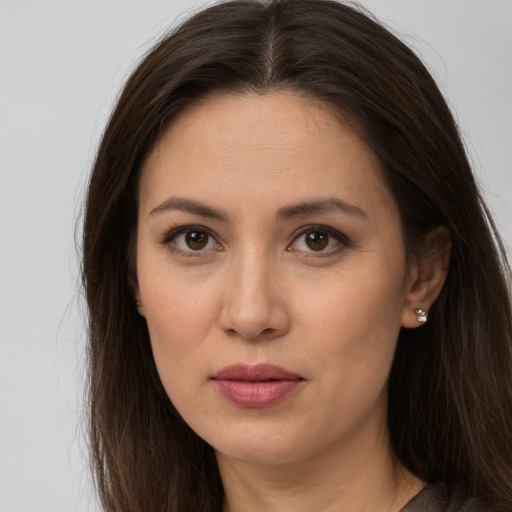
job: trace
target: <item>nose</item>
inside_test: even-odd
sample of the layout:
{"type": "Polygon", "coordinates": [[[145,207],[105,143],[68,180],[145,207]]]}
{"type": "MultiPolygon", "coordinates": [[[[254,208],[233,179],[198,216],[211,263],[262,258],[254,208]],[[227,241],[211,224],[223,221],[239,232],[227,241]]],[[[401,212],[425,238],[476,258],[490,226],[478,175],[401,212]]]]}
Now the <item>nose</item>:
{"type": "Polygon", "coordinates": [[[265,339],[273,339],[286,333],[290,326],[290,317],[284,300],[285,296],[283,292],[277,270],[267,259],[264,255],[253,252],[244,256],[239,257],[236,262],[232,262],[228,271],[229,277],[225,283],[224,298],[219,320],[220,326],[224,331],[231,335],[238,335],[243,338],[252,340],[265,339]]]}

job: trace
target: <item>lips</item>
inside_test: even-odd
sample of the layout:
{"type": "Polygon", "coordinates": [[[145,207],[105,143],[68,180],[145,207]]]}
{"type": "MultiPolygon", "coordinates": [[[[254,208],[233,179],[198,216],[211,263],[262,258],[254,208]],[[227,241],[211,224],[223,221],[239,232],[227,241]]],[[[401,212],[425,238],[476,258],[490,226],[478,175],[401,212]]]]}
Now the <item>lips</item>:
{"type": "Polygon", "coordinates": [[[305,379],[276,365],[266,364],[249,365],[237,364],[223,368],[211,380],[221,395],[235,405],[240,407],[253,408],[269,407],[288,397],[298,389],[305,379]]]}

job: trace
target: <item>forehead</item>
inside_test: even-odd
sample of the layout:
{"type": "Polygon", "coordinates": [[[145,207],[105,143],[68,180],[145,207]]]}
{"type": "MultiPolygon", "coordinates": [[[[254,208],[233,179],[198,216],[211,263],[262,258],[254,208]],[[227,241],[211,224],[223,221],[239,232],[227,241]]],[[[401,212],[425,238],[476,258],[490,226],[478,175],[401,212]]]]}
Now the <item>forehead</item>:
{"type": "Polygon", "coordinates": [[[309,199],[313,196],[339,195],[358,200],[363,208],[371,209],[383,202],[389,202],[391,196],[384,184],[376,157],[350,125],[342,122],[338,112],[329,104],[290,92],[273,92],[262,95],[253,93],[242,94],[215,93],[195,103],[180,114],[170,125],[157,142],[144,165],[140,190],[141,207],[149,208],[170,195],[184,195],[212,202],[240,199],[245,205],[262,203],[262,195],[275,204],[309,199]]]}
{"type": "Polygon", "coordinates": [[[357,138],[355,123],[348,115],[343,115],[332,105],[294,91],[271,91],[264,94],[252,93],[236,93],[214,92],[198,100],[183,110],[171,123],[159,138],[149,157],[150,161],[169,144],[177,146],[193,140],[204,148],[212,151],[235,148],[239,151],[256,151],[273,150],[277,153],[292,149],[296,151],[299,146],[318,144],[328,132],[331,137],[344,137],[357,138]]]}

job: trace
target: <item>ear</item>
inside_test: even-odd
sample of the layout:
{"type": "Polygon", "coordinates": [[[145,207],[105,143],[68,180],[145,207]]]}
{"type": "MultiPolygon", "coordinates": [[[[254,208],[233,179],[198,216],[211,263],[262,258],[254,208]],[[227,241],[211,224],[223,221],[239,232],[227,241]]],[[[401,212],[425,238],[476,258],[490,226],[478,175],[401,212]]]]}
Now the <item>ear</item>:
{"type": "Polygon", "coordinates": [[[144,305],[140,297],[140,294],[138,290],[135,293],[136,304],[137,313],[141,316],[145,318],[145,314],[144,305]]]}
{"type": "Polygon", "coordinates": [[[139,287],[137,282],[132,282],[132,288],[133,290],[136,303],[135,303],[137,311],[137,313],[141,316],[145,318],[145,312],[143,302],[141,296],[139,287]]]}
{"type": "Polygon", "coordinates": [[[418,319],[421,315],[415,310],[422,310],[427,313],[439,295],[446,279],[450,260],[451,238],[447,227],[441,226],[433,230],[425,237],[421,254],[411,262],[407,285],[406,297],[401,322],[403,327],[414,328],[422,325],[423,321],[418,319]]]}

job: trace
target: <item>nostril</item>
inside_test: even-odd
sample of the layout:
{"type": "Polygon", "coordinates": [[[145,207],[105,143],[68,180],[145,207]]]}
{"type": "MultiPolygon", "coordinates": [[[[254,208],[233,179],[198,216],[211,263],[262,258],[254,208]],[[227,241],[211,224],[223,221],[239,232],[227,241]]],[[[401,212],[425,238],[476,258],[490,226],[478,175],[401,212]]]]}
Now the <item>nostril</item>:
{"type": "Polygon", "coordinates": [[[260,339],[271,338],[278,333],[278,330],[274,328],[266,328],[260,331],[249,332],[246,330],[231,328],[225,330],[227,335],[233,337],[237,337],[241,335],[245,338],[251,340],[256,340],[260,339]]]}
{"type": "Polygon", "coordinates": [[[261,287],[257,290],[252,286],[247,289],[239,284],[238,292],[228,296],[222,304],[218,319],[220,328],[230,337],[237,336],[250,340],[263,339],[269,340],[286,332],[289,327],[289,317],[287,313],[285,303],[277,300],[266,287],[261,287]]]}

